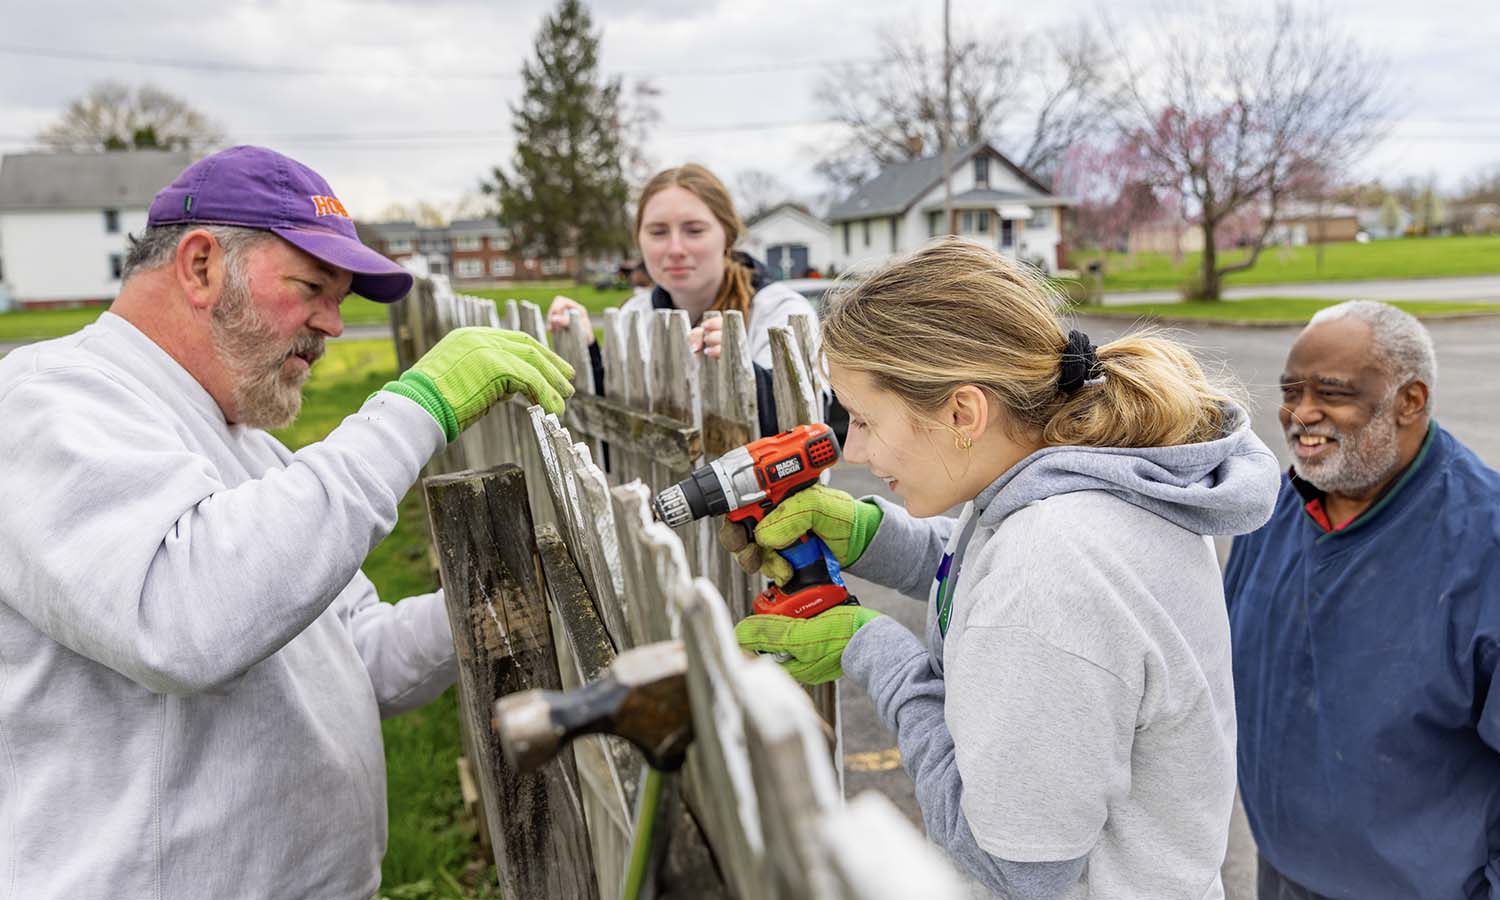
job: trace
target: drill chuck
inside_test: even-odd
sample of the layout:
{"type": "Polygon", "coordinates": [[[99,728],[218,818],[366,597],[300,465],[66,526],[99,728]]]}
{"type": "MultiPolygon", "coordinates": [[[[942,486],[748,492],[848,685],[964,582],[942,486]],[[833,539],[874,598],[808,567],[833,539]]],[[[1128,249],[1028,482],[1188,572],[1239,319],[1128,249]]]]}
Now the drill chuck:
{"type": "Polygon", "coordinates": [[[740,446],[714,462],[699,468],[687,478],[657,494],[652,503],[657,517],[670,527],[677,527],[707,516],[725,515],[747,502],[754,502],[766,496],[756,479],[752,458],[746,448],[740,446]]]}
{"type": "Polygon", "coordinates": [[[711,464],[700,468],[687,478],[657,494],[654,501],[654,506],[657,517],[670,527],[675,528],[706,516],[724,514],[734,508],[727,500],[717,464],[711,464]]]}
{"type": "Polygon", "coordinates": [[[676,484],[659,493],[654,499],[654,508],[658,519],[673,528],[686,524],[695,518],[682,484],[676,484]]]}

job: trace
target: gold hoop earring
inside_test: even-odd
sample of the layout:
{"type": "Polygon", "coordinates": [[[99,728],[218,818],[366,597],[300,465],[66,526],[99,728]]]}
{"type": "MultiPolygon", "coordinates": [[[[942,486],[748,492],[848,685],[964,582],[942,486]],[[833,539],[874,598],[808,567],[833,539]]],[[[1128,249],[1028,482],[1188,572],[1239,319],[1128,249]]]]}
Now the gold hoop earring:
{"type": "Polygon", "coordinates": [[[972,450],[973,442],[972,438],[958,431],[955,436],[955,449],[966,451],[972,450]]]}

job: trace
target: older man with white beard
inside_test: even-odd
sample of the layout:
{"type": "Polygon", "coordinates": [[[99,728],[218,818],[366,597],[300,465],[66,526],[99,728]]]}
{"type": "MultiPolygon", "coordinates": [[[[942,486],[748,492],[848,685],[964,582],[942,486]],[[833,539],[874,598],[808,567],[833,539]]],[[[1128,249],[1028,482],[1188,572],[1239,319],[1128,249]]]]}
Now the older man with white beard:
{"type": "Polygon", "coordinates": [[[1500,897],[1500,661],[1500,477],[1430,417],[1437,366],[1430,337],[1415,317],[1384,304],[1360,300],[1320,311],[1293,344],[1281,380],[1281,421],[1294,461],[1269,524],[1235,541],[1225,577],[1233,639],[1241,794],[1260,853],[1260,900],[1500,897]]]}
{"type": "Polygon", "coordinates": [[[143,235],[133,239],[122,288],[109,313],[74,335],[13,351],[0,366],[0,898],[368,898],[377,892],[386,836],[386,789],[380,720],[432,700],[455,679],[454,652],[442,598],[436,593],[383,604],[359,565],[395,524],[398,504],[428,458],[497,400],[517,391],[560,413],[572,369],[530,338],[494,329],[458,329],[348,417],[324,440],[293,453],[264,431],[294,419],[310,368],[343,328],[338,305],[351,290],[379,302],[405,296],[412,276],[360,243],[348,214],[320,175],[263,147],[237,147],[196,162],[155,197],[143,235]]]}

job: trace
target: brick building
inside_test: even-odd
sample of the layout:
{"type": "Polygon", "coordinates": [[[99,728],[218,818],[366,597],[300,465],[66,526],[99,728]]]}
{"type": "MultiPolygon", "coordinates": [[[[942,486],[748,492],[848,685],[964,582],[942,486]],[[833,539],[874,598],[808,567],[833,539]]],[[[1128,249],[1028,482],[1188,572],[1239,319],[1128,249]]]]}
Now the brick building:
{"type": "Polygon", "coordinates": [[[508,231],[492,218],[456,220],[445,227],[427,227],[408,222],[362,223],[358,225],[362,240],[385,256],[399,262],[419,254],[425,257],[433,273],[448,275],[455,286],[526,280],[573,278],[579,271],[579,259],[571,255],[560,258],[541,258],[520,253],[513,245],[508,231]]]}

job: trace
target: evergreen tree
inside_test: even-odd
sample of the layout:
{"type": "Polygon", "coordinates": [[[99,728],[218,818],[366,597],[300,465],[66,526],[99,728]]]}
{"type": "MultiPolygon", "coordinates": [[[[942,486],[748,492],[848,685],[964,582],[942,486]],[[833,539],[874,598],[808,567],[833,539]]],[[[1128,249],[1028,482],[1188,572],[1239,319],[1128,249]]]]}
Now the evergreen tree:
{"type": "Polygon", "coordinates": [[[496,167],[484,190],[498,195],[501,222],[512,230],[521,248],[554,258],[571,249],[583,256],[625,250],[630,242],[627,207],[629,194],[622,167],[621,80],[602,78],[598,71],[598,40],[588,9],[578,0],[562,0],[554,13],[545,20],[535,41],[535,57],[523,66],[524,97],[512,110],[517,146],[509,174],[496,167]]]}

